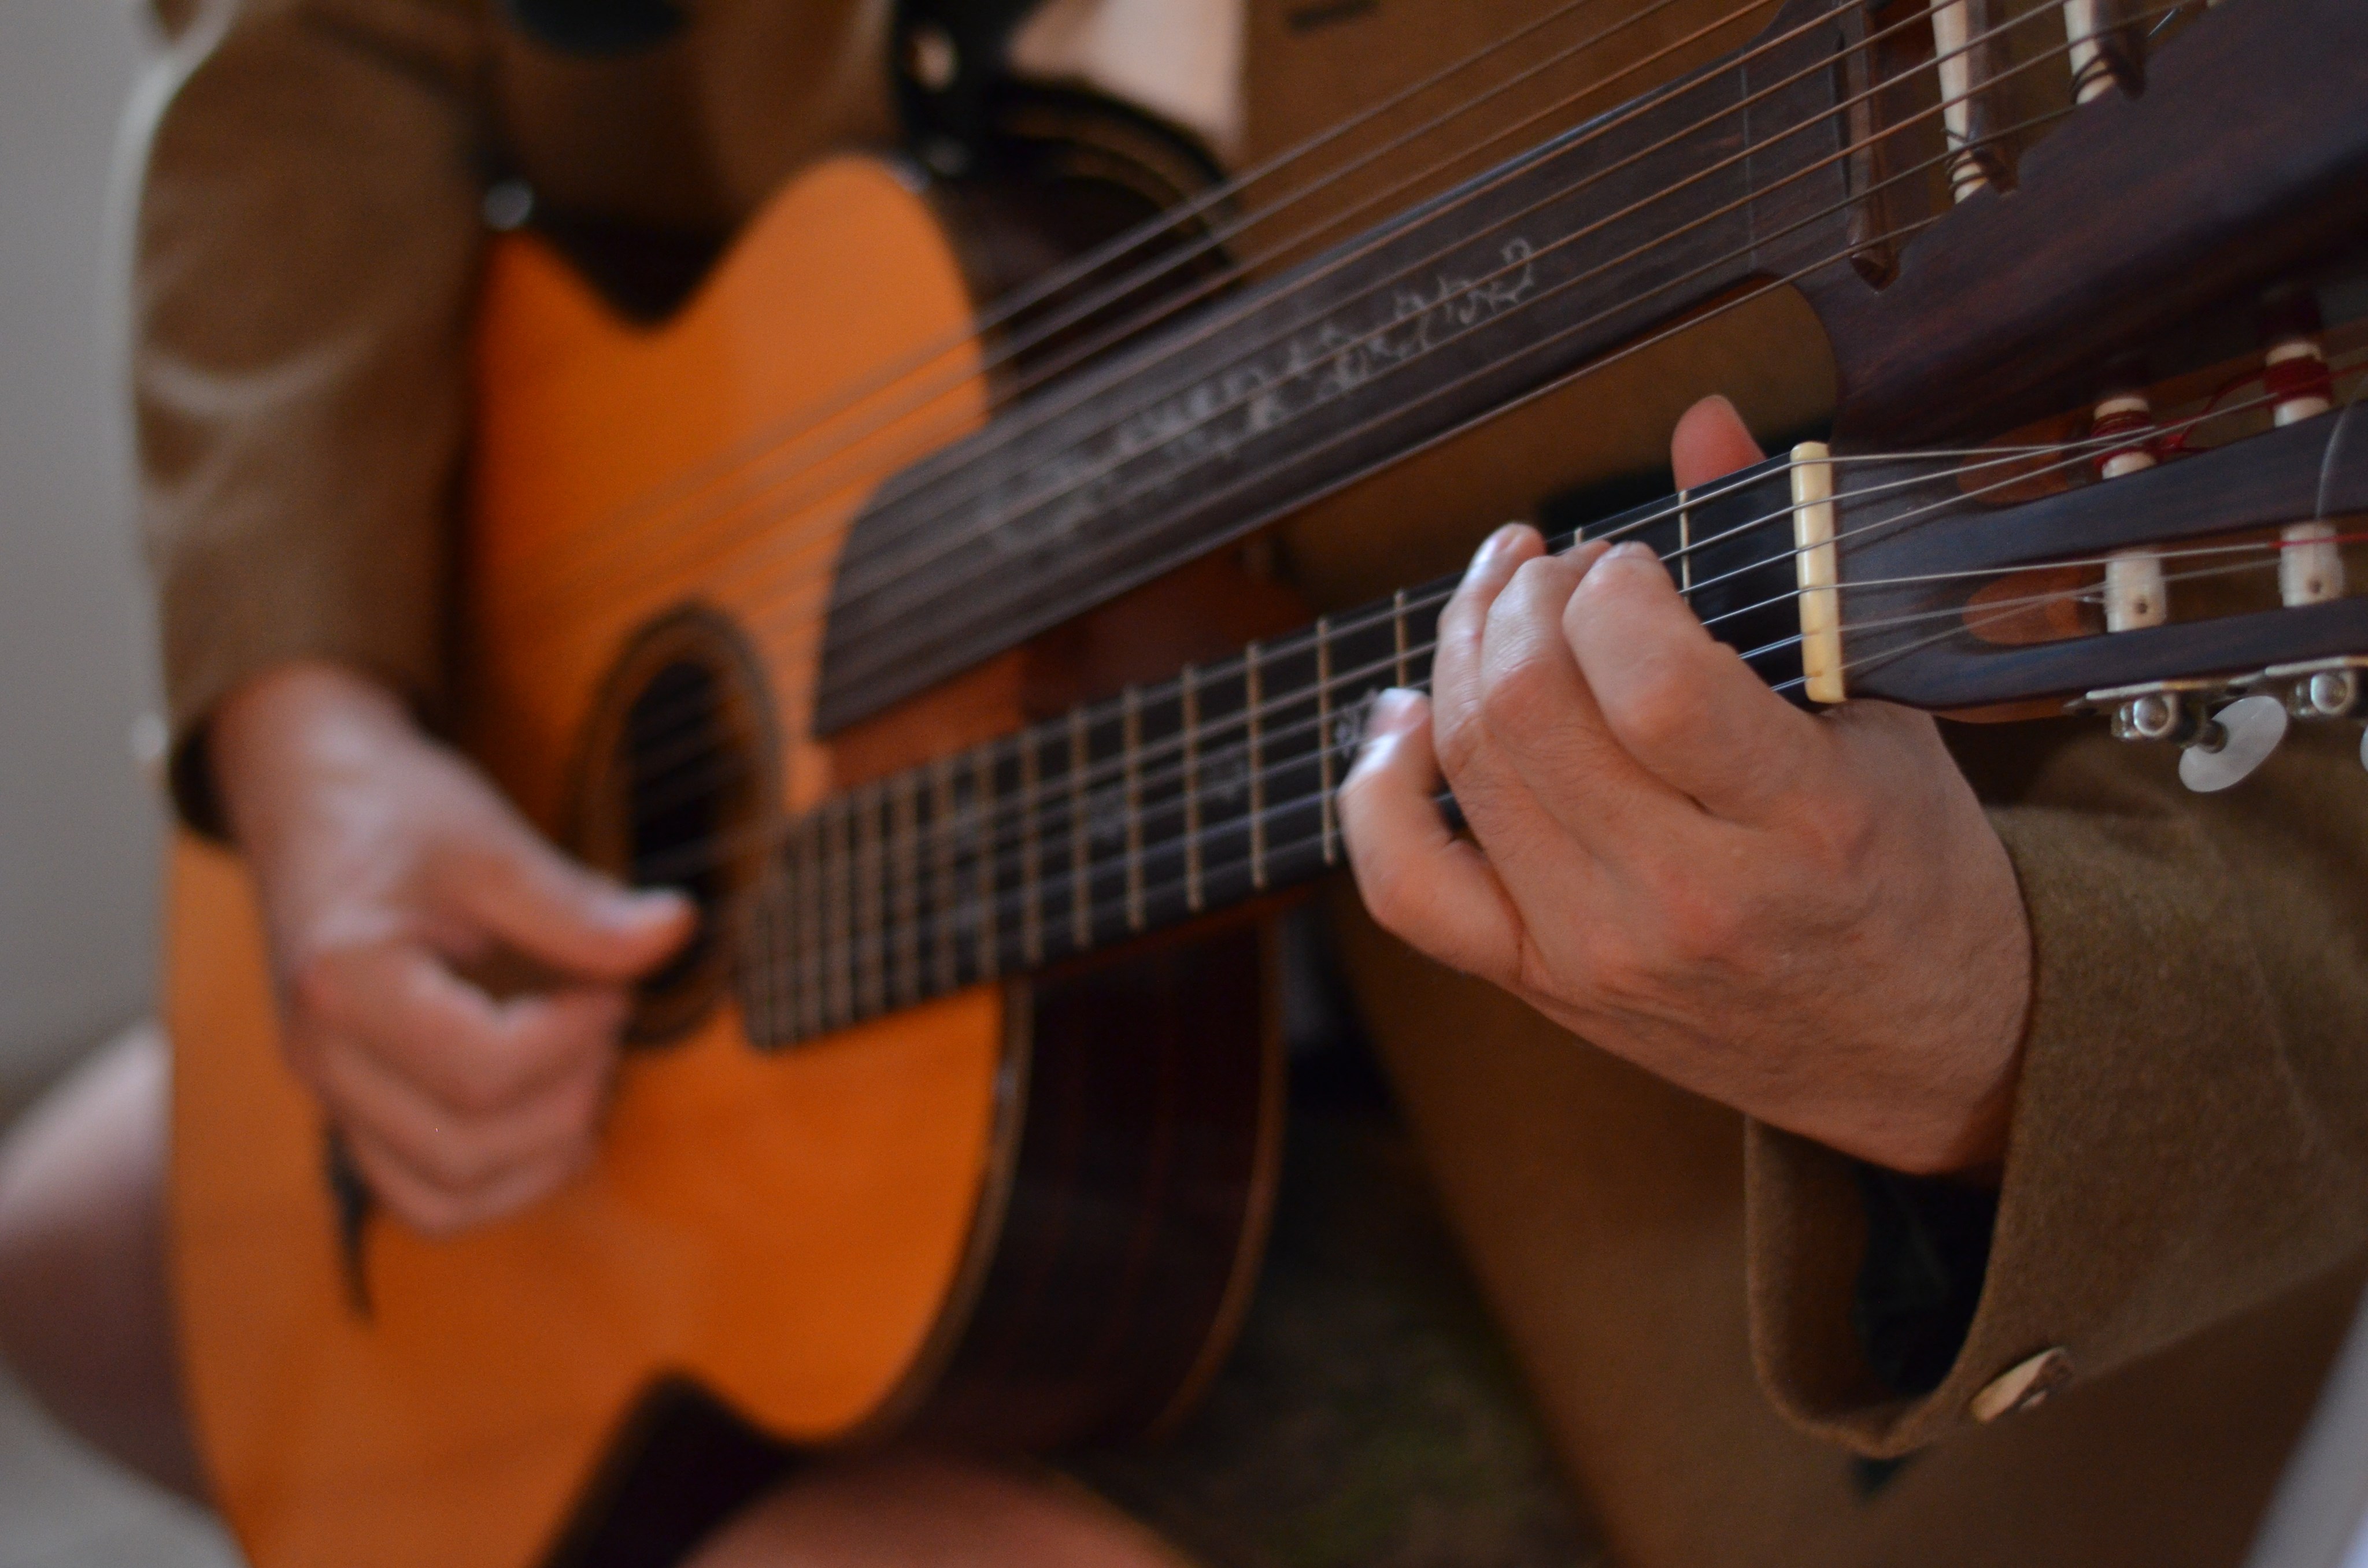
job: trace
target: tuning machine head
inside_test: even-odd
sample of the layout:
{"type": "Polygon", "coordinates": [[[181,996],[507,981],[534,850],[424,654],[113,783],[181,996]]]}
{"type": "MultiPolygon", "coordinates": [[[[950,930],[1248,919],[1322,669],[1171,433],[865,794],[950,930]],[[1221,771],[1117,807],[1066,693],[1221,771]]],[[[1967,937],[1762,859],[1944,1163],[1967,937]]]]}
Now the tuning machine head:
{"type": "MultiPolygon", "coordinates": [[[[2368,720],[2368,655],[2341,655],[2269,667],[2257,679],[2258,686],[2284,687],[2286,707],[2296,718],[2315,722],[2368,720]]],[[[2368,731],[2362,733],[2360,756],[2363,767],[2368,767],[2368,731]]]]}
{"type": "Polygon", "coordinates": [[[2081,706],[2110,712],[2116,738],[2176,744],[2181,748],[2179,775],[2188,789],[2200,793],[2218,792],[2242,781],[2266,761],[2284,737],[2289,719],[2286,704],[2270,694],[2254,694],[2224,702],[2231,688],[2226,681],[2172,680],[2088,692],[2081,706]]]}
{"type": "Polygon", "coordinates": [[[2296,719],[2328,721],[2368,719],[2368,656],[2346,655],[2271,666],[2251,683],[2257,687],[2283,688],[2289,710],[2296,719]]]}

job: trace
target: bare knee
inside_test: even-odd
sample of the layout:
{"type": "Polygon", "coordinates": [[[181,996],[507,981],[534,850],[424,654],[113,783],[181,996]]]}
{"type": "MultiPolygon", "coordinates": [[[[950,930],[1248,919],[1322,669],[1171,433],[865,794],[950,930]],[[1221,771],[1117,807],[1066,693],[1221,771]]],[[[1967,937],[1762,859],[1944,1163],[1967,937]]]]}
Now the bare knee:
{"type": "Polygon", "coordinates": [[[1141,1526],[1080,1487],[1011,1468],[966,1460],[905,1454],[837,1462],[809,1471],[746,1510],[708,1542],[685,1568],[1183,1568],[1183,1560],[1141,1526]]]}
{"type": "Polygon", "coordinates": [[[102,1450],[165,1484],[194,1494],[198,1483],[181,1414],[165,1287],[164,1193],[169,1061],[162,1033],[151,1024],[129,1031],[96,1052],[30,1110],[0,1147],[0,1346],[18,1378],[59,1419],[102,1450]]]}

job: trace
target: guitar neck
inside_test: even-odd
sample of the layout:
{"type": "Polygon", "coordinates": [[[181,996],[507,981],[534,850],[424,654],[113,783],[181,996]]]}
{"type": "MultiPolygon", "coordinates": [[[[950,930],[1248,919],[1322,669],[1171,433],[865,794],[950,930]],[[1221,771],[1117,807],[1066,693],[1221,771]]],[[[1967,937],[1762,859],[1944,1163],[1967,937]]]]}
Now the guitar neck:
{"type": "MultiPolygon", "coordinates": [[[[1455,580],[1442,577],[1246,648],[1237,654],[840,794],[791,824],[755,895],[740,956],[739,988],[751,1039],[781,1046],[985,981],[1030,970],[1223,910],[1314,878],[1345,863],[1334,794],[1356,754],[1371,699],[1387,687],[1427,687],[1438,619],[1455,580]]],[[[1791,462],[1778,458],[1708,486],[1611,517],[1581,534],[1639,540],[1659,552],[1701,617],[1772,686],[1797,699],[1801,691],[1791,462]]]]}

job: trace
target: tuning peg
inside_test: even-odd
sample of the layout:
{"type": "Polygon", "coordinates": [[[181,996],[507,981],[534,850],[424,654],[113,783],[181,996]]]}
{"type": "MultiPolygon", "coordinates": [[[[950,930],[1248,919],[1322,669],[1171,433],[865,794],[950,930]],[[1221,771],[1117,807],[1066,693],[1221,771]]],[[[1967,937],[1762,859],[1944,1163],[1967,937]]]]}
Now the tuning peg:
{"type": "Polygon", "coordinates": [[[2119,739],[2172,744],[2182,748],[2179,772],[2185,786],[2197,792],[2217,792],[2248,778],[2278,747],[2289,722],[2286,703],[2264,693],[2214,706],[2227,692],[2226,683],[2204,680],[2175,680],[2089,692],[2078,706],[2112,712],[2112,732],[2119,739]]]}
{"type": "Polygon", "coordinates": [[[2089,691],[2078,706],[2111,712],[2112,734],[2123,740],[2188,745],[2202,737],[2210,721],[2208,700],[2223,689],[2217,684],[2199,681],[2165,681],[2127,687],[2089,691]]]}
{"type": "Polygon", "coordinates": [[[2205,793],[2226,790],[2250,775],[2272,754],[2284,736],[2289,721],[2286,706],[2271,696],[2263,694],[2242,698],[2214,713],[2200,734],[2183,749],[2180,763],[2180,779],[2191,791],[2205,793]]]}
{"type": "Polygon", "coordinates": [[[2295,718],[2306,720],[2340,720],[2368,717],[2368,680],[2362,677],[2368,669],[2368,660],[2350,655],[2271,667],[2261,676],[2260,684],[2287,683],[2287,707],[2295,718]]]}

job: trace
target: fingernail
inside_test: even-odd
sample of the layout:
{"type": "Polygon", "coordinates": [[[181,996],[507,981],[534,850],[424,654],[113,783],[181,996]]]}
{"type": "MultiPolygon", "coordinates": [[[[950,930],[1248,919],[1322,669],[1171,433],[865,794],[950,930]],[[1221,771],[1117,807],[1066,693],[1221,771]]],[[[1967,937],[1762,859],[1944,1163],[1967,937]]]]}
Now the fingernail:
{"type": "Polygon", "coordinates": [[[1510,521],[1493,532],[1484,543],[1478,556],[1484,560],[1492,559],[1509,550],[1527,530],[1524,524],[1510,521]]]}
{"type": "Polygon", "coordinates": [[[689,897],[677,890],[663,888],[620,890],[602,900],[601,917],[605,923],[616,927],[641,927],[679,918],[693,906],[689,897]]]}
{"type": "Polygon", "coordinates": [[[1417,693],[1405,688],[1391,687],[1376,695],[1367,714],[1364,731],[1357,754],[1360,762],[1373,754],[1384,743],[1412,729],[1419,711],[1417,693]]]}
{"type": "Polygon", "coordinates": [[[1382,691],[1375,699],[1368,733],[1388,734],[1400,733],[1411,727],[1417,714],[1417,694],[1408,688],[1392,687],[1382,691]]]}

